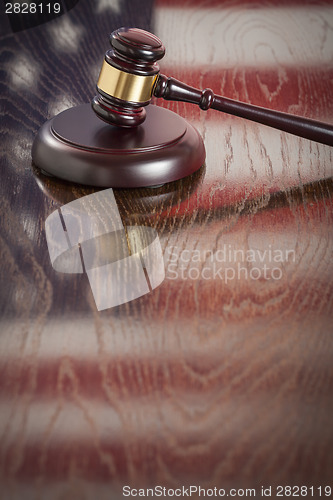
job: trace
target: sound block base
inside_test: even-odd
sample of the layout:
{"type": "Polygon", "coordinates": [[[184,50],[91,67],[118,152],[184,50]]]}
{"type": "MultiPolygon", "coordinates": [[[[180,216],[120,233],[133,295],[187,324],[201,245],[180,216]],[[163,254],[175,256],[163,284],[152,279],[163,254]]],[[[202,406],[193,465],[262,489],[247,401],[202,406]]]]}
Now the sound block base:
{"type": "Polygon", "coordinates": [[[143,124],[133,129],[120,128],[105,123],[95,115],[89,104],[84,104],[64,111],[45,123],[40,129],[33,143],[32,158],[35,165],[48,174],[76,183],[94,186],[120,188],[154,186],[177,180],[191,174],[200,168],[205,160],[205,150],[202,139],[197,130],[178,115],[166,109],[153,105],[147,106],[147,118],[143,124]]]}

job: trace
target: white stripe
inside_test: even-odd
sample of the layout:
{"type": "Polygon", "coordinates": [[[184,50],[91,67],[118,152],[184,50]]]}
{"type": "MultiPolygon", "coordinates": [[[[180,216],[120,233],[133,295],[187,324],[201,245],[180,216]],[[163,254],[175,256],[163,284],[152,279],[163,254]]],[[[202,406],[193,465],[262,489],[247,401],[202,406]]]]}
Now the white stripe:
{"type": "Polygon", "coordinates": [[[216,182],[225,187],[233,185],[233,189],[236,193],[240,186],[247,185],[273,187],[280,189],[299,186],[300,181],[304,184],[333,176],[332,148],[273,128],[240,118],[233,117],[209,109],[205,122],[195,123],[196,128],[203,134],[206,151],[206,183],[216,182]],[[305,159],[300,164],[300,158],[305,159]]]}
{"type": "Polygon", "coordinates": [[[240,66],[245,67],[253,67],[285,65],[297,65],[307,66],[321,64],[333,64],[333,6],[313,6],[250,9],[238,8],[203,9],[195,8],[157,8],[155,14],[155,32],[161,39],[166,47],[166,55],[161,63],[162,73],[165,65],[198,68],[203,66],[229,68],[240,66]]]}

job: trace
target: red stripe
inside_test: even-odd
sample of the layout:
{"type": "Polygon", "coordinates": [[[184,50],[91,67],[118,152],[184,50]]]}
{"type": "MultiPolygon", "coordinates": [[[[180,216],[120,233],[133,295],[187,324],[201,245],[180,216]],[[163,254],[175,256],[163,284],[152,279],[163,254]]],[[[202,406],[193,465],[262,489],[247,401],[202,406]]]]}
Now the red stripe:
{"type": "MultiPolygon", "coordinates": [[[[327,68],[321,66],[317,68],[299,67],[257,68],[236,67],[231,69],[217,68],[196,69],[164,66],[161,62],[161,73],[179,80],[198,89],[210,88],[217,94],[230,98],[285,112],[290,112],[290,108],[297,109],[297,114],[315,119],[333,123],[333,93],[329,94],[327,90],[332,87],[333,75],[333,67],[327,68]],[[312,92],[315,87],[317,92],[312,92]]],[[[190,104],[166,102],[162,99],[155,99],[158,104],[195,119],[199,119],[201,111],[196,105],[190,104]]],[[[210,110],[216,120],[220,119],[218,112],[210,110]]]]}

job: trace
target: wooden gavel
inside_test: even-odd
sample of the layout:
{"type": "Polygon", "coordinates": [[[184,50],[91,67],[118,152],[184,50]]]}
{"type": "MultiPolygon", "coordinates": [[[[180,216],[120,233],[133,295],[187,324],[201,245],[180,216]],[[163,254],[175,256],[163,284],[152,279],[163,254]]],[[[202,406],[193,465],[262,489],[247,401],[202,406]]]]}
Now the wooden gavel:
{"type": "Polygon", "coordinates": [[[111,49],[106,52],[104,60],[97,85],[98,95],[93,98],[92,103],[93,110],[103,120],[110,124],[122,127],[135,127],[144,122],[146,115],[144,107],[150,103],[152,96],[159,97],[169,100],[187,102],[199,105],[202,110],[214,109],[254,121],[289,133],[325,144],[333,146],[333,125],[252,105],[220,96],[215,95],[211,89],[198,90],[179,81],[161,74],[157,62],[165,55],[165,49],[159,38],[152,34],[143,30],[135,28],[121,28],[114,31],[110,36],[111,49]]]}

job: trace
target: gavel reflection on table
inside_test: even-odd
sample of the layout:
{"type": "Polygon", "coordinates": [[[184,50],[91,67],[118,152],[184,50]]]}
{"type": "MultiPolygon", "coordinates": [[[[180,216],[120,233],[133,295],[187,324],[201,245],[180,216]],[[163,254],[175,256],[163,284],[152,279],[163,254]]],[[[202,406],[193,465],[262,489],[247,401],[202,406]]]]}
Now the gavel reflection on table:
{"type": "Polygon", "coordinates": [[[193,173],[205,162],[205,151],[202,139],[196,129],[177,114],[158,106],[148,106],[153,96],[175,101],[197,104],[203,110],[213,109],[254,121],[311,140],[333,146],[333,125],[252,105],[215,95],[211,89],[198,90],[175,79],[160,74],[158,62],[164,55],[166,50],[158,37],[141,29],[133,28],[119,28],[110,35],[111,49],[106,52],[97,85],[97,94],[93,99],[91,105],[87,104],[68,109],[45,123],[40,129],[34,142],[32,153],[34,163],[46,172],[70,181],[104,187],[134,187],[158,185],[173,181],[193,173]]]}

